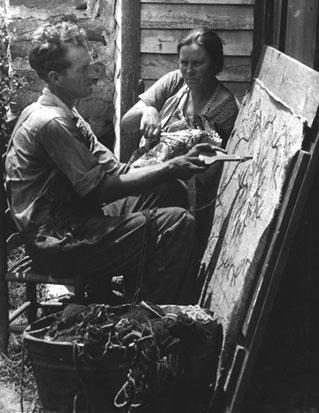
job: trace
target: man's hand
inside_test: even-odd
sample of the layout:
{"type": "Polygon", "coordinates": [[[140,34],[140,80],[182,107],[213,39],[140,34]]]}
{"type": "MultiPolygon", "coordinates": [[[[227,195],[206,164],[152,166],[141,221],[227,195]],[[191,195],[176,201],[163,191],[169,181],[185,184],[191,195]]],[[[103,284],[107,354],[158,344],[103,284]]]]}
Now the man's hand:
{"type": "Polygon", "coordinates": [[[198,157],[201,153],[204,153],[214,155],[218,152],[227,153],[224,149],[207,143],[196,144],[186,155],[176,157],[168,161],[169,167],[173,173],[174,177],[182,179],[187,179],[191,178],[194,174],[201,173],[205,172],[209,166],[203,160],[198,157]]]}
{"type": "Polygon", "coordinates": [[[197,144],[192,147],[187,154],[189,156],[197,156],[203,153],[204,154],[205,153],[211,155],[215,155],[218,153],[216,152],[221,152],[225,154],[227,154],[227,152],[223,149],[217,146],[209,144],[210,143],[199,143],[201,144],[197,144]]]}
{"type": "Polygon", "coordinates": [[[184,156],[179,156],[167,161],[172,174],[175,178],[184,179],[189,179],[195,174],[199,173],[203,173],[207,168],[204,161],[200,160],[197,156],[182,155],[184,156]]]}
{"type": "Polygon", "coordinates": [[[143,109],[143,114],[140,121],[140,133],[143,134],[146,139],[158,139],[161,131],[161,124],[159,114],[156,108],[155,108],[151,106],[148,106],[143,109]]]}

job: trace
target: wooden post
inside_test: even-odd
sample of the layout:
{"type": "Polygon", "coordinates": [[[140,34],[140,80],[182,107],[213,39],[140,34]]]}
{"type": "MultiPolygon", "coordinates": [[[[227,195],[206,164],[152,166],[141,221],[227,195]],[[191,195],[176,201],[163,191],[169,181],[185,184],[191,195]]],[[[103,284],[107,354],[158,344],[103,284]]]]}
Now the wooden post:
{"type": "MultiPolygon", "coordinates": [[[[121,9],[122,13],[121,32],[121,108],[120,113],[121,117],[125,114],[127,110],[133,106],[137,100],[137,92],[140,73],[140,0],[122,0],[122,5],[121,9]]],[[[124,162],[128,160],[132,152],[137,148],[139,139],[138,134],[128,134],[121,130],[120,143],[120,159],[124,162]]]]}
{"type": "Polygon", "coordinates": [[[263,49],[265,45],[272,45],[273,27],[273,5],[272,1],[268,0],[259,0],[255,2],[254,21],[254,34],[253,43],[252,66],[252,74],[256,71],[257,64],[260,59],[263,49]]]}
{"type": "Polygon", "coordinates": [[[285,53],[292,57],[313,68],[318,58],[315,54],[318,31],[318,22],[319,6],[317,0],[308,0],[305,2],[301,0],[288,0],[286,38],[285,49],[285,53]]]}
{"type": "MultiPolygon", "coordinates": [[[[0,168],[0,353],[6,353],[7,351],[9,334],[8,307],[8,286],[5,277],[7,269],[6,235],[5,216],[6,204],[6,200],[3,182],[2,168],[0,168]]],[[[2,167],[2,158],[0,161],[2,167]]]]}

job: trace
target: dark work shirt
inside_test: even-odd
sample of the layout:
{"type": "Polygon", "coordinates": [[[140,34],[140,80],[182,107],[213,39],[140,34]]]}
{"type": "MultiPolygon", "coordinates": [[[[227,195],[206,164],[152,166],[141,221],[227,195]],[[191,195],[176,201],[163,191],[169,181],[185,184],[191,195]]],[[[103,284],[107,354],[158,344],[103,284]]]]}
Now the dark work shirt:
{"type": "Polygon", "coordinates": [[[47,223],[51,220],[62,220],[69,216],[75,218],[85,210],[85,205],[81,204],[86,195],[99,184],[106,174],[119,174],[128,169],[126,165],[120,163],[110,151],[99,142],[89,126],[78,113],[75,108],[71,110],[56,96],[46,88],[38,100],[31,108],[27,117],[14,133],[6,158],[6,182],[10,207],[11,212],[19,229],[26,232],[47,223]]]}

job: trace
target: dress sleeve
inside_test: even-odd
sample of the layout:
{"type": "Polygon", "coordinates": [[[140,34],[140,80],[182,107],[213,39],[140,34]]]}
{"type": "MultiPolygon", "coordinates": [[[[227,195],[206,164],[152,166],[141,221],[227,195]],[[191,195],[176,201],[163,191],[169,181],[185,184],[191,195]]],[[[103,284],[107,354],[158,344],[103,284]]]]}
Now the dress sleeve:
{"type": "Polygon", "coordinates": [[[218,107],[206,115],[206,117],[211,127],[213,127],[220,136],[222,140],[222,147],[225,148],[233,128],[238,114],[238,106],[236,100],[233,95],[229,95],[218,107]]]}
{"type": "Polygon", "coordinates": [[[96,156],[90,152],[90,149],[77,129],[63,119],[56,118],[49,121],[43,129],[40,142],[41,146],[41,150],[45,152],[49,162],[53,165],[57,167],[60,172],[69,180],[76,193],[80,196],[85,196],[99,184],[107,172],[96,156]]]}
{"type": "Polygon", "coordinates": [[[176,70],[166,74],[154,83],[148,90],[143,93],[139,95],[139,99],[148,105],[154,106],[158,111],[160,111],[167,99],[173,95],[182,86],[184,82],[180,70],[176,70]]]}

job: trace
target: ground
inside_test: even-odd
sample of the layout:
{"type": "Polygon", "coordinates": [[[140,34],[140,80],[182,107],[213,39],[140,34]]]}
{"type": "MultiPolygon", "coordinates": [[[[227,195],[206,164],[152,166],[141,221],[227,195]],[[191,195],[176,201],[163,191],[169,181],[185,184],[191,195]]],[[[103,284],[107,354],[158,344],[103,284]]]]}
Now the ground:
{"type": "Polygon", "coordinates": [[[16,413],[20,411],[20,398],[18,394],[12,385],[5,385],[4,383],[0,383],[0,411],[3,413],[16,413]]]}
{"type": "MultiPolygon", "coordinates": [[[[286,288],[278,293],[273,312],[264,338],[264,342],[260,349],[246,399],[240,413],[319,413],[319,394],[318,390],[319,374],[319,358],[315,336],[315,326],[317,326],[317,312],[310,312],[312,316],[305,312],[302,297],[299,298],[300,305],[296,304],[301,290],[293,287],[293,291],[299,291],[299,295],[292,295],[287,288],[287,283],[286,288]],[[287,298],[283,294],[293,298],[293,305],[288,305],[287,298]],[[285,301],[285,312],[282,306],[285,301]]],[[[21,413],[20,403],[21,345],[20,338],[11,334],[10,341],[10,358],[0,358],[0,413],[21,413]]],[[[36,389],[30,365],[27,364],[24,377],[24,413],[40,413],[36,389]]],[[[46,293],[49,297],[67,293],[63,287],[57,286],[46,293]]],[[[21,300],[21,292],[18,287],[10,285],[10,292],[14,294],[14,300],[21,300]]],[[[292,289],[292,283],[290,279],[290,286],[292,289]]]]}

